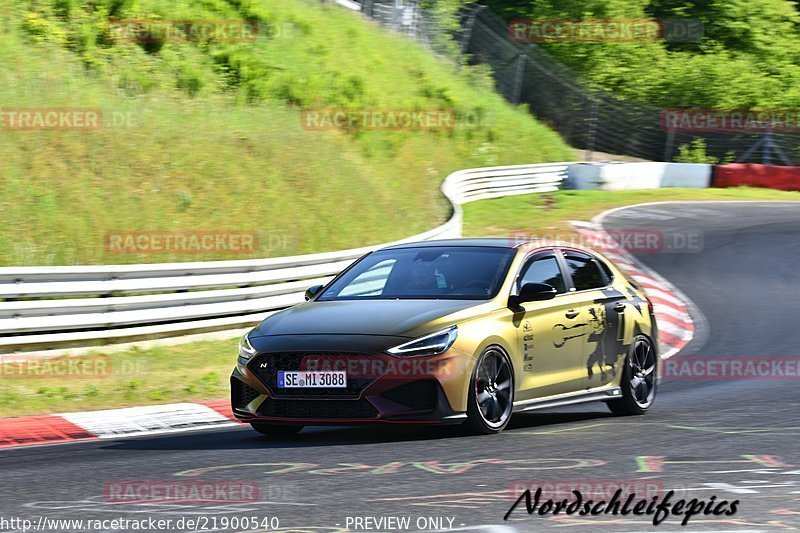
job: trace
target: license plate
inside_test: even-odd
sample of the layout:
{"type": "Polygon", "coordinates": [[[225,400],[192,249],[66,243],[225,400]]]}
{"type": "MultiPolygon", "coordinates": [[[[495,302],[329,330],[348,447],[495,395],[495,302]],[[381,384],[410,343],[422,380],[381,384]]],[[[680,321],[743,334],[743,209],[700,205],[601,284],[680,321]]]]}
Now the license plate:
{"type": "Polygon", "coordinates": [[[278,388],[347,388],[347,377],[345,371],[278,371],[278,388]]]}

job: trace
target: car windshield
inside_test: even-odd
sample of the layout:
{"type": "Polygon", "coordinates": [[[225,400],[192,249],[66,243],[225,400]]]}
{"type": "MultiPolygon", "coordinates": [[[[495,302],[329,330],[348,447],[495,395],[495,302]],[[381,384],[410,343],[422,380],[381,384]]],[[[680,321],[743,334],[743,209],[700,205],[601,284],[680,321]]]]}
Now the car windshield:
{"type": "Polygon", "coordinates": [[[511,249],[488,247],[443,246],[431,247],[407,248],[377,251],[365,257],[346,272],[321,294],[318,300],[371,299],[488,299],[497,295],[516,251],[511,249]]]}

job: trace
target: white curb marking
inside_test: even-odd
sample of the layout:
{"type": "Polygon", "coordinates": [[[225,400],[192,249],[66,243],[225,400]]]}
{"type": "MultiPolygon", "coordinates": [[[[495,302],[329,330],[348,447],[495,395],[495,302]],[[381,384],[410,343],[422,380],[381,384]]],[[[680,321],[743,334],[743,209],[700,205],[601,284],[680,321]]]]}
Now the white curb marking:
{"type": "Polygon", "coordinates": [[[197,429],[237,424],[208,406],[192,403],[171,404],[96,411],[60,414],[61,417],[101,438],[113,438],[121,436],[132,436],[197,429]]]}

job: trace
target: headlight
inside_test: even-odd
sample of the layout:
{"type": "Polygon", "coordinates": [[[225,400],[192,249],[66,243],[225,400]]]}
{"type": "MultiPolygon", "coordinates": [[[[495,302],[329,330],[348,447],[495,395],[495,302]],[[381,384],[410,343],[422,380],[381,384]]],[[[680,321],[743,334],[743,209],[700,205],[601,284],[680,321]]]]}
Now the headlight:
{"type": "Polygon", "coordinates": [[[387,350],[387,353],[394,355],[415,356],[441,354],[451,347],[457,337],[458,331],[457,326],[453,326],[444,330],[424,336],[394,347],[387,350]]]}
{"type": "Polygon", "coordinates": [[[243,364],[247,362],[250,358],[254,356],[257,352],[253,347],[250,342],[248,337],[250,332],[249,332],[240,339],[239,344],[239,361],[243,364]]]}

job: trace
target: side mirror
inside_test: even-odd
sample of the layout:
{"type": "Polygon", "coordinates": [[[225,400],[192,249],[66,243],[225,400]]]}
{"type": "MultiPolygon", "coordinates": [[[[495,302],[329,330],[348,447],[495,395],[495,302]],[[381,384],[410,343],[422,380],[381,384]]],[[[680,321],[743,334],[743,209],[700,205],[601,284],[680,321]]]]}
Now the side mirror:
{"type": "Polygon", "coordinates": [[[322,289],[324,285],[316,285],[308,288],[305,292],[305,300],[307,301],[311,299],[317,295],[322,289]]]}
{"type": "Polygon", "coordinates": [[[512,295],[509,299],[509,304],[513,306],[517,306],[522,303],[536,301],[542,301],[552,299],[558,294],[556,288],[548,284],[540,283],[525,283],[520,289],[518,295],[512,295]]]}

